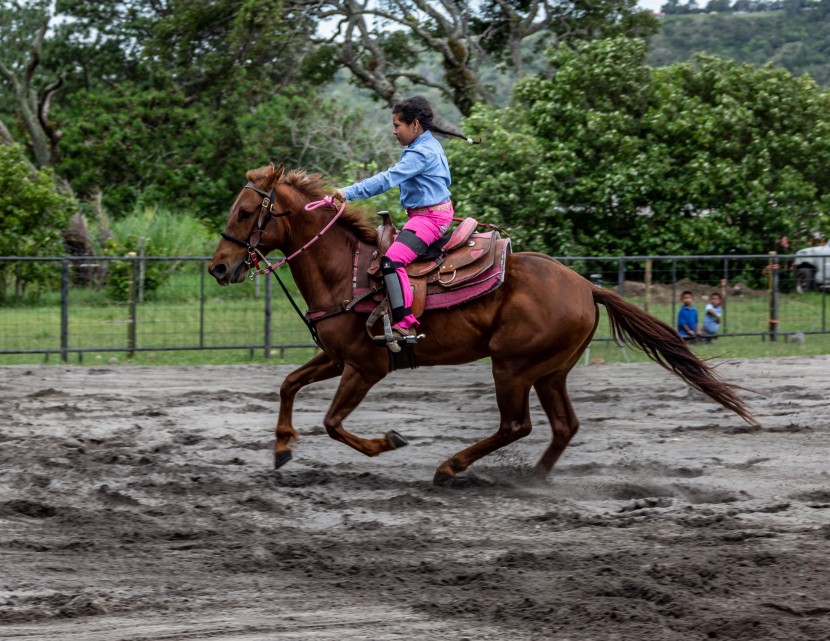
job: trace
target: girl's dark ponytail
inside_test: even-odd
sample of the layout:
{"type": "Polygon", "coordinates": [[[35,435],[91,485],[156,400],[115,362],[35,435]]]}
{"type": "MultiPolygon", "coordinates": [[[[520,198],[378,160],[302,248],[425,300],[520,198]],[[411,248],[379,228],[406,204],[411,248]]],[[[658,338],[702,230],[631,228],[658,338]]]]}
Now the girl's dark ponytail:
{"type": "Polygon", "coordinates": [[[420,122],[424,129],[441,135],[455,137],[465,140],[469,144],[481,144],[481,139],[476,141],[460,133],[455,132],[443,129],[433,122],[434,115],[431,107],[428,101],[421,96],[415,96],[405,99],[395,104],[392,110],[394,114],[398,114],[399,118],[406,124],[410,124],[416,119],[420,122]]]}

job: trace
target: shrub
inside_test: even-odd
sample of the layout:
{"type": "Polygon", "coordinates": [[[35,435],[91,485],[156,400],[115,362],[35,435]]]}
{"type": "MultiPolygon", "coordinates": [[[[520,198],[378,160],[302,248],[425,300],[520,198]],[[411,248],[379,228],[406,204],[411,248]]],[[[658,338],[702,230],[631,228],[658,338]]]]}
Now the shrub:
{"type": "MultiPolygon", "coordinates": [[[[0,145],[0,228],[3,232],[0,236],[0,255],[32,257],[62,255],[63,247],[61,233],[77,206],[71,194],[61,191],[55,182],[52,172],[47,169],[34,170],[20,145],[0,145]]],[[[6,298],[6,291],[13,290],[15,300],[20,300],[28,289],[36,295],[41,289],[48,288],[56,281],[52,278],[53,266],[42,263],[16,263],[13,270],[0,263],[0,298],[6,298]]]]}
{"type": "MultiPolygon", "coordinates": [[[[124,218],[112,224],[112,237],[105,243],[104,256],[125,256],[132,251],[141,255],[143,242],[143,255],[149,257],[172,257],[203,256],[210,251],[212,241],[210,232],[199,220],[188,215],[177,216],[167,210],[153,207],[135,210],[124,218]]],[[[150,295],[170,277],[180,266],[179,261],[165,261],[149,260],[144,263],[142,289],[145,296],[150,295]]],[[[112,261],[109,267],[108,292],[114,299],[128,299],[133,267],[131,261],[112,261]]]]}

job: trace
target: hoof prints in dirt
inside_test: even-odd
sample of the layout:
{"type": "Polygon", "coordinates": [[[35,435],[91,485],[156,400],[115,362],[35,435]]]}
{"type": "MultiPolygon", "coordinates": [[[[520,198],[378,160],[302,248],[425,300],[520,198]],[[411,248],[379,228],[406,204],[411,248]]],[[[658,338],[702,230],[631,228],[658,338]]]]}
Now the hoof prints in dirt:
{"type": "Polygon", "coordinates": [[[272,484],[276,487],[283,487],[298,488],[330,485],[338,492],[345,491],[407,489],[412,488],[412,483],[389,476],[385,476],[370,472],[355,472],[345,471],[341,465],[336,466],[301,469],[281,469],[271,473],[272,484]]]}
{"type": "MultiPolygon", "coordinates": [[[[252,395],[238,368],[209,373],[218,390],[204,389],[204,369],[148,369],[149,384],[132,385],[138,370],[113,368],[95,379],[105,394],[90,389],[90,369],[38,368],[36,378],[0,370],[3,446],[0,450],[0,554],[14,561],[3,566],[0,638],[13,638],[14,621],[36,624],[43,638],[61,639],[66,619],[78,638],[113,618],[134,620],[148,640],[177,637],[176,630],[149,623],[227,612],[221,626],[250,605],[283,613],[284,636],[334,638],[385,638],[352,617],[347,631],[327,625],[320,612],[361,612],[396,602],[409,617],[397,637],[531,641],[541,639],[698,641],[706,638],[754,641],[826,640],[830,637],[829,589],[830,491],[826,474],[828,422],[819,400],[794,400],[802,384],[779,397],[775,387],[786,376],[793,381],[806,359],[776,365],[756,414],[771,430],[729,433],[736,420],[710,414],[702,400],[671,383],[658,366],[621,365],[574,371],[575,407],[584,425],[548,480],[539,481],[528,474],[551,437],[538,401],[531,399],[535,428],[529,437],[474,464],[449,489],[431,485],[435,467],[453,453],[490,434],[498,420],[488,368],[421,369],[399,376],[403,396],[378,388],[347,421],[356,434],[371,436],[404,422],[418,447],[367,459],[329,438],[320,424],[336,387],[334,380],[300,392],[294,426],[303,434],[293,461],[275,473],[269,468],[274,422],[263,409],[280,401],[276,388],[252,395]],[[456,411],[484,394],[488,400],[475,415],[456,411]],[[687,422],[704,428],[671,431],[687,422]],[[644,406],[656,416],[671,420],[644,418],[644,406]],[[790,399],[796,412],[777,404],[790,399]]],[[[203,638],[246,636],[243,629],[206,631],[203,638]]],[[[814,364],[805,386],[830,368],[830,358],[814,364]]],[[[748,367],[736,384],[758,385],[757,367],[748,367]]],[[[259,380],[288,369],[245,368],[259,380]]],[[[827,381],[807,392],[827,392],[827,381]]]]}
{"type": "Polygon", "coordinates": [[[597,476],[620,475],[643,475],[688,478],[695,478],[705,475],[705,470],[701,468],[680,467],[670,466],[657,462],[635,463],[624,463],[612,465],[594,463],[589,463],[573,465],[564,465],[555,472],[555,476],[597,476]]]}
{"type": "Polygon", "coordinates": [[[751,498],[748,494],[706,485],[693,485],[673,483],[638,483],[626,481],[610,482],[601,478],[593,479],[584,477],[566,479],[555,479],[553,486],[561,496],[581,500],[605,500],[622,501],[655,498],[676,498],[692,504],[718,504],[731,503],[751,498]]]}
{"type": "Polygon", "coordinates": [[[0,516],[24,516],[37,519],[43,519],[55,516],[57,512],[56,508],[43,503],[22,499],[17,499],[0,503],[0,516]]]}
{"type": "Polygon", "coordinates": [[[277,471],[273,472],[273,482],[276,487],[293,487],[291,488],[325,485],[331,482],[332,478],[331,474],[323,470],[310,469],[305,470],[277,471]]]}

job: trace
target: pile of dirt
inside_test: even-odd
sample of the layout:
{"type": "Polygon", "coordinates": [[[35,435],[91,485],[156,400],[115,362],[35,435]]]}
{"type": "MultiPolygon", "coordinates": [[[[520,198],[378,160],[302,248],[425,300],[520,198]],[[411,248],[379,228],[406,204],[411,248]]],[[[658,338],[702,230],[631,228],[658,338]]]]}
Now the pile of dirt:
{"type": "MultiPolygon", "coordinates": [[[[662,283],[652,283],[649,290],[651,303],[659,305],[666,305],[671,304],[673,300],[679,304],[682,292],[690,290],[697,302],[704,304],[708,302],[712,293],[721,291],[719,286],[698,283],[687,279],[682,279],[673,285],[662,283]]],[[[727,299],[731,297],[761,297],[768,296],[768,290],[754,290],[743,283],[731,283],[726,286],[722,293],[727,299]]],[[[644,282],[625,280],[624,285],[624,293],[626,298],[644,299],[646,287],[644,282]]]]}

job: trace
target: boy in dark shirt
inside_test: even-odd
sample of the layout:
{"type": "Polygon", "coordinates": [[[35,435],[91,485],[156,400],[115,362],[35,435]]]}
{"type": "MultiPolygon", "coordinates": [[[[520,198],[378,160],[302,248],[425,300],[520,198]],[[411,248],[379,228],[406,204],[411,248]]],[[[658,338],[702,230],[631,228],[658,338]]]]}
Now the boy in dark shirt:
{"type": "Polygon", "coordinates": [[[693,294],[689,291],[684,291],[681,295],[682,306],[678,313],[677,324],[677,328],[680,335],[684,340],[694,341],[700,334],[698,326],[698,313],[696,309],[693,305],[693,294]]]}

